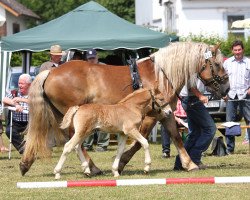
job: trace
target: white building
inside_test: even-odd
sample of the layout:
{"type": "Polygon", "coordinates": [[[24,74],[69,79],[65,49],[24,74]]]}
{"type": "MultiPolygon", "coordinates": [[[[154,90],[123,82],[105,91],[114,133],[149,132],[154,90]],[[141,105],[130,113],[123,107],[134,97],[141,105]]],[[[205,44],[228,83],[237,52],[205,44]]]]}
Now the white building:
{"type": "Polygon", "coordinates": [[[0,0],[0,37],[5,36],[11,35],[13,34],[21,31],[27,29],[26,24],[27,20],[32,18],[35,19],[39,19],[41,18],[29,9],[15,0],[0,0]]]}
{"type": "Polygon", "coordinates": [[[250,0],[135,0],[136,24],[147,26],[156,30],[165,31],[169,33],[175,33],[180,36],[188,36],[189,34],[200,35],[214,35],[227,38],[229,33],[244,35],[246,37],[250,36],[250,29],[231,29],[232,22],[250,17],[250,0]]]}

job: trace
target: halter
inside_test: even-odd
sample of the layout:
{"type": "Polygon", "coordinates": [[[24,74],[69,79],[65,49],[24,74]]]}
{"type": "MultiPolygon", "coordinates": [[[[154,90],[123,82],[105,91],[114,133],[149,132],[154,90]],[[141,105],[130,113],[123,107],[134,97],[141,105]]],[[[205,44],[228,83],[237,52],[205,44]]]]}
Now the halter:
{"type": "Polygon", "coordinates": [[[214,71],[214,63],[211,59],[211,58],[216,56],[215,52],[212,52],[207,49],[204,55],[205,59],[205,63],[202,67],[200,71],[198,73],[198,77],[202,82],[205,86],[209,86],[215,89],[215,91],[218,91],[220,88],[219,84],[223,84],[228,78],[228,75],[226,74],[221,77],[220,76],[215,74],[214,71]],[[212,77],[206,80],[205,80],[201,78],[201,74],[206,68],[209,63],[210,70],[212,75],[212,77]]]}
{"type": "Polygon", "coordinates": [[[160,112],[170,103],[166,102],[165,104],[161,105],[157,102],[151,90],[149,90],[151,96],[152,102],[152,109],[157,111],[158,113],[162,113],[160,112]]]}

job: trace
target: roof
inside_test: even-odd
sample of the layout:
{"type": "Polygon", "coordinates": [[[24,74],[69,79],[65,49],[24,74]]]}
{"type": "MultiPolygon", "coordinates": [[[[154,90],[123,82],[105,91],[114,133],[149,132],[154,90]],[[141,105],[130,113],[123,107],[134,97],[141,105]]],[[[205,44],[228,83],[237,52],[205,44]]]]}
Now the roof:
{"type": "Polygon", "coordinates": [[[123,48],[129,49],[150,48],[158,48],[165,47],[170,42],[176,39],[176,37],[171,37],[164,33],[154,31],[131,23],[115,15],[96,2],[91,1],[85,4],[84,4],[64,15],[58,18],[33,28],[2,38],[2,50],[11,51],[29,50],[30,51],[39,51],[48,50],[51,45],[57,44],[61,45],[64,50],[73,49],[86,50],[90,48],[108,50],[123,48]]]}
{"type": "Polygon", "coordinates": [[[22,15],[25,16],[31,17],[33,18],[40,19],[40,17],[32,11],[20,3],[15,0],[0,0],[0,6],[1,6],[6,10],[13,14],[13,15],[17,17],[22,15]]]}

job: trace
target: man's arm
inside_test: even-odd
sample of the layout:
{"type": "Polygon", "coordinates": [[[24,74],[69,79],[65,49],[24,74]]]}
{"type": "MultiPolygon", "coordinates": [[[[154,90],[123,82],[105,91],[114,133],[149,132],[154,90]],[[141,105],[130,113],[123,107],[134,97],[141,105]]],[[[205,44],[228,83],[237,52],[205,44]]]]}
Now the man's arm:
{"type": "Polygon", "coordinates": [[[208,103],[208,97],[204,96],[197,88],[192,87],[191,90],[194,95],[195,93],[195,96],[199,98],[199,100],[203,103],[208,103]]]}

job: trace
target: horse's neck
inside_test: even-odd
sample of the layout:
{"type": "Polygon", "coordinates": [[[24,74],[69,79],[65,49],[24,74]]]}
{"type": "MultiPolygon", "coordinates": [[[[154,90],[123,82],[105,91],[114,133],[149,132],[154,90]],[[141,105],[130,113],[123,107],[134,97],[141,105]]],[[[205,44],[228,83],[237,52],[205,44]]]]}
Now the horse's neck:
{"type": "Polygon", "coordinates": [[[148,98],[144,98],[146,97],[139,98],[137,97],[136,99],[134,98],[129,99],[128,101],[122,103],[125,105],[131,110],[136,113],[140,114],[141,116],[144,112],[144,109],[149,105],[151,98],[152,97],[148,98]]]}

